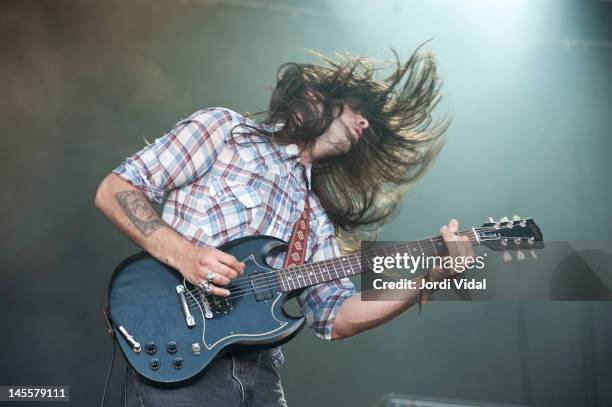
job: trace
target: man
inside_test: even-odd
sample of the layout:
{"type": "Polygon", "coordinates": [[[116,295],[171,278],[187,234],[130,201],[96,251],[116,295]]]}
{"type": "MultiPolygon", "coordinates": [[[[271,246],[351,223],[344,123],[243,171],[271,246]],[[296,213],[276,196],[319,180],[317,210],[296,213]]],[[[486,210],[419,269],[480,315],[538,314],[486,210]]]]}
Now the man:
{"type": "MultiPolygon", "coordinates": [[[[389,193],[416,179],[425,170],[440,148],[439,138],[447,125],[430,126],[430,112],[438,100],[438,84],[433,57],[417,52],[402,66],[398,59],[394,72],[384,80],[374,79],[378,69],[368,58],[351,58],[336,62],[324,57],[326,65],[286,64],[281,67],[265,120],[260,123],[227,109],[219,108],[204,109],[177,123],[169,133],[130,157],[101,183],[96,195],[96,204],[120,230],[157,259],[179,271],[188,281],[218,296],[230,295],[225,286],[242,273],[244,265],[232,256],[215,249],[222,243],[247,235],[272,235],[287,241],[308,200],[311,211],[305,261],[310,262],[340,256],[336,234],[339,229],[350,232],[367,225],[379,225],[388,218],[399,201],[389,199],[389,193]],[[167,193],[161,220],[148,201],[161,202],[167,193]]],[[[177,389],[162,389],[150,384],[128,367],[125,392],[126,405],[198,405],[215,406],[244,405],[286,405],[277,369],[284,359],[279,348],[268,351],[234,351],[216,359],[195,382],[177,389]]],[[[300,294],[298,301],[307,322],[317,336],[326,340],[342,339],[379,325],[391,319],[417,302],[418,292],[407,291],[405,301],[379,301],[364,303],[347,278],[310,287],[300,294]]],[[[446,241],[464,240],[456,235],[459,223],[453,220],[441,230],[446,241]]],[[[453,271],[433,270],[430,279],[441,280],[453,271]]],[[[283,254],[270,257],[271,266],[282,268],[283,254]]],[[[455,247],[450,255],[469,254],[469,248],[462,254],[455,247]]]]}

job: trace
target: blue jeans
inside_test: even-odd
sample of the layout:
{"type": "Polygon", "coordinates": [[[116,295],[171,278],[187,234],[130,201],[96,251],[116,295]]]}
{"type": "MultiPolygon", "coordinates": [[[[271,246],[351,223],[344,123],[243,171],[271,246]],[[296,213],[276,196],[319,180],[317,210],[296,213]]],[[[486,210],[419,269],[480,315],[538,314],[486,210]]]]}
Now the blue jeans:
{"type": "Polygon", "coordinates": [[[272,359],[271,350],[243,350],[229,352],[211,362],[205,373],[185,386],[171,389],[157,387],[134,371],[131,365],[127,367],[123,398],[125,407],[186,407],[277,406],[287,406],[282,387],[280,377],[272,359]]]}

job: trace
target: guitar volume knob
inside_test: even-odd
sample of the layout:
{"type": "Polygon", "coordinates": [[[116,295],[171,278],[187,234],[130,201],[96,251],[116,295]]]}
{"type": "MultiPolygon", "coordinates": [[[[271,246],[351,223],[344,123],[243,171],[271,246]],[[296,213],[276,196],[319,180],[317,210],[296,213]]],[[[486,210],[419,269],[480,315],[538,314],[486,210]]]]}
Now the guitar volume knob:
{"type": "Polygon", "coordinates": [[[184,365],[184,360],[180,357],[175,357],[172,363],[173,368],[177,369],[177,370],[181,369],[184,365]]]}
{"type": "Polygon", "coordinates": [[[156,353],[157,349],[155,342],[149,341],[151,342],[147,342],[145,346],[145,352],[148,354],[152,354],[156,353]]]}
{"type": "Polygon", "coordinates": [[[155,371],[159,370],[159,369],[161,365],[160,360],[157,358],[151,358],[148,365],[150,369],[155,371]]]}
{"type": "Polygon", "coordinates": [[[178,351],[178,347],[176,342],[174,341],[169,341],[167,344],[166,349],[168,353],[173,354],[177,352],[178,351]]]}

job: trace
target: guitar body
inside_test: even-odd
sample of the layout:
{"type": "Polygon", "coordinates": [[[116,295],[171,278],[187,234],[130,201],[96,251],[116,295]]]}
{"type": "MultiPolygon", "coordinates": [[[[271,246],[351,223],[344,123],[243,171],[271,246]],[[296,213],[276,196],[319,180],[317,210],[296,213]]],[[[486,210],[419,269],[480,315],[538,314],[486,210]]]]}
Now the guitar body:
{"type": "MultiPolygon", "coordinates": [[[[243,273],[227,286],[231,294],[225,298],[206,295],[198,288],[185,281],[179,272],[159,262],[145,253],[132,256],[119,265],[111,278],[108,295],[109,317],[114,329],[116,339],[125,357],[138,373],[152,381],[169,385],[183,382],[201,374],[215,357],[233,348],[254,347],[269,347],[286,342],[298,333],[305,323],[305,317],[294,317],[286,313],[283,307],[288,298],[286,292],[298,293],[304,288],[361,273],[362,254],[358,252],[336,258],[295,266],[282,272],[268,267],[265,256],[272,251],[285,249],[288,244],[272,236],[253,236],[238,239],[222,245],[219,249],[232,255],[246,266],[243,273]]],[[[491,221],[478,228],[473,228],[457,233],[469,238],[471,245],[481,244],[510,256],[508,250],[526,249],[532,251],[544,246],[542,233],[532,218],[518,218],[514,220],[491,221]]],[[[438,236],[416,241],[402,242],[393,247],[386,247],[378,255],[387,256],[390,249],[410,255],[440,256],[445,247],[443,238],[438,236]]],[[[377,252],[366,252],[365,256],[373,256],[377,252]]]]}
{"type": "Polygon", "coordinates": [[[268,236],[241,237],[218,248],[235,257],[246,265],[244,273],[227,286],[232,294],[229,299],[203,294],[201,290],[185,281],[179,272],[161,263],[144,252],[128,258],[117,267],[110,281],[108,296],[110,318],[116,333],[115,337],[126,359],[137,372],[148,379],[160,383],[179,383],[201,374],[215,357],[235,347],[268,347],[286,342],[298,333],[305,321],[305,317],[293,317],[284,311],[283,306],[288,298],[280,289],[275,270],[267,265],[265,258],[270,251],[287,245],[281,240],[268,236]],[[120,327],[124,328],[125,332],[120,332],[120,327]],[[189,311],[185,312],[185,303],[189,311]]]}

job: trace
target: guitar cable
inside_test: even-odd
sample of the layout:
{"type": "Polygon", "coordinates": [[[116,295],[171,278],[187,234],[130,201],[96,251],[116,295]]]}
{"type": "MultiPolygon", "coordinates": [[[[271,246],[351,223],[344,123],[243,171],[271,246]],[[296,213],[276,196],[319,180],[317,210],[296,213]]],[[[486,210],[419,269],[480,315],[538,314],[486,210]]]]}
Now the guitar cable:
{"type": "Polygon", "coordinates": [[[108,371],[106,380],[103,392],[100,407],[104,407],[107,392],[114,365],[116,350],[116,341],[113,337],[112,340],[113,344],[113,348],[110,365],[108,371]]]}
{"type": "Polygon", "coordinates": [[[113,347],[110,365],[108,371],[106,380],[103,392],[100,406],[104,407],[107,393],[113,369],[114,365],[116,350],[116,344],[117,340],[115,336],[116,332],[112,323],[115,322],[110,313],[110,308],[107,303],[103,308],[103,313],[108,329],[107,333],[109,334],[113,343],[113,347]]]}

